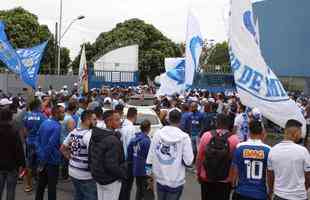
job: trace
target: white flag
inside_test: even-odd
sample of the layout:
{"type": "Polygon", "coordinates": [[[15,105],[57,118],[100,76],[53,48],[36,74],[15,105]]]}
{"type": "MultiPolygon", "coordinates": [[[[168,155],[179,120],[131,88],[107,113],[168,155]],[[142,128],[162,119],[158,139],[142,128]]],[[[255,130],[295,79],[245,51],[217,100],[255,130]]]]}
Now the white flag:
{"type": "Polygon", "coordinates": [[[186,55],[185,76],[185,86],[186,88],[192,86],[194,78],[195,73],[198,69],[199,65],[199,60],[203,45],[203,41],[200,30],[200,26],[198,21],[197,19],[190,10],[188,16],[187,28],[186,45],[186,55]]]}
{"type": "Polygon", "coordinates": [[[157,93],[158,97],[160,95],[171,95],[177,93],[181,93],[184,87],[184,81],[185,77],[184,73],[185,67],[185,59],[183,58],[169,58],[169,63],[168,61],[169,67],[170,69],[160,76],[160,87],[157,93]]]}
{"type": "MultiPolygon", "coordinates": [[[[304,124],[306,123],[304,118],[299,108],[294,101],[290,100],[280,81],[267,64],[262,56],[258,43],[258,35],[253,18],[252,4],[250,0],[232,0],[231,10],[230,14],[229,41],[230,46],[229,50],[231,65],[234,72],[234,77],[237,89],[243,104],[252,108],[258,108],[265,117],[282,127],[284,127],[286,123],[289,119],[294,119],[304,124]]],[[[305,126],[304,127],[303,131],[305,135],[305,126]]]]}
{"type": "Polygon", "coordinates": [[[79,83],[78,87],[81,95],[84,93],[82,92],[87,93],[88,91],[88,74],[87,63],[85,49],[85,45],[83,45],[80,59],[79,72],[79,83]]]}

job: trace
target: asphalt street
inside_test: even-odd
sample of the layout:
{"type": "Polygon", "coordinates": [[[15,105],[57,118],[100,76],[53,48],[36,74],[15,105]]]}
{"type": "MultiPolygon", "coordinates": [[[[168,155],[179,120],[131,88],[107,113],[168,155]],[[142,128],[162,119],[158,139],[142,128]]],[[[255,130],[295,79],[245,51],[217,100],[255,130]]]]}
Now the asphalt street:
{"type": "MultiPolygon", "coordinates": [[[[191,172],[187,172],[186,184],[184,188],[183,194],[181,200],[199,200],[200,198],[200,187],[195,178],[194,174],[191,172]]],[[[73,200],[73,190],[72,185],[70,181],[60,181],[58,185],[57,196],[57,200],[73,200]]],[[[19,183],[16,190],[16,200],[34,200],[35,198],[35,190],[31,193],[25,193],[23,190],[23,184],[19,183]]],[[[134,200],[135,194],[135,188],[134,186],[133,191],[131,196],[131,200],[134,200]]],[[[47,191],[46,189],[46,194],[45,199],[47,200],[47,191]]]]}

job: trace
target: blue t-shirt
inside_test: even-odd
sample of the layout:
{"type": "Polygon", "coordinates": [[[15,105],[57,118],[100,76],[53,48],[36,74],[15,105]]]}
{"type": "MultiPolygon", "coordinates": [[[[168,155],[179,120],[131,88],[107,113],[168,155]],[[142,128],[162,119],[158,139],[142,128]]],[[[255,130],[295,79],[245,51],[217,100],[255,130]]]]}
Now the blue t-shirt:
{"type": "Polygon", "coordinates": [[[255,199],[263,200],[267,199],[266,176],[267,164],[267,160],[270,149],[270,147],[259,140],[254,140],[250,139],[246,142],[240,143],[237,148],[234,154],[234,157],[232,162],[233,166],[237,168],[239,176],[238,184],[236,190],[237,193],[243,196],[255,199]]]}
{"type": "Polygon", "coordinates": [[[23,120],[24,126],[27,130],[27,136],[26,140],[27,144],[32,144],[36,145],[38,136],[38,131],[40,127],[40,126],[47,118],[42,112],[38,111],[34,111],[32,112],[27,112],[23,120]]]}
{"type": "Polygon", "coordinates": [[[190,116],[189,117],[189,127],[191,128],[189,128],[191,136],[198,136],[202,130],[202,128],[203,114],[200,112],[192,112],[190,116]]]}

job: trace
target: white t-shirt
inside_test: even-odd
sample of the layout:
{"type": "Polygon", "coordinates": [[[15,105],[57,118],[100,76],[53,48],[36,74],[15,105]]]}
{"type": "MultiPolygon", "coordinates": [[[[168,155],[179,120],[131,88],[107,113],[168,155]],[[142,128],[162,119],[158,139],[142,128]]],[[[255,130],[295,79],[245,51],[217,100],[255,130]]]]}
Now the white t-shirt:
{"type": "Polygon", "coordinates": [[[242,142],[246,141],[249,137],[249,120],[247,114],[243,113],[241,113],[237,115],[234,122],[234,126],[237,127],[236,133],[240,141],[241,142],[242,142]]]}
{"type": "Polygon", "coordinates": [[[83,141],[87,148],[88,151],[89,147],[89,146],[92,134],[92,131],[88,131],[88,132],[84,134],[83,141]]]}
{"type": "Polygon", "coordinates": [[[97,127],[102,129],[106,128],[106,124],[105,123],[103,120],[97,120],[96,128],[97,127]]]}
{"type": "Polygon", "coordinates": [[[91,180],[92,178],[88,163],[88,144],[84,142],[84,135],[92,131],[88,129],[74,129],[66,138],[63,143],[66,146],[70,146],[71,152],[71,157],[69,161],[69,175],[74,178],[80,180],[91,180]]]}
{"type": "Polygon", "coordinates": [[[304,173],[310,171],[310,158],[309,153],[306,148],[296,144],[291,141],[284,141],[271,148],[268,158],[268,170],[272,170],[275,176],[274,191],[275,195],[279,196],[279,197],[291,200],[303,200],[307,199],[307,194],[305,186],[305,180],[304,173]]]}
{"type": "Polygon", "coordinates": [[[121,136],[121,140],[123,144],[124,154],[125,152],[125,158],[127,158],[127,149],[129,145],[131,140],[135,137],[135,133],[139,132],[138,131],[135,127],[132,122],[127,119],[125,119],[120,130],[121,136]]]}

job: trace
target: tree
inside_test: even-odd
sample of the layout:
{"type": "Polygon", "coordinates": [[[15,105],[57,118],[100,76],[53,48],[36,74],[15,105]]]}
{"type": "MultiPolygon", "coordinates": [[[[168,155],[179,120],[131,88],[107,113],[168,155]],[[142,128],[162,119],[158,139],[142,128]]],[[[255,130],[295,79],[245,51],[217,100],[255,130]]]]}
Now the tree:
{"type": "MultiPolygon", "coordinates": [[[[140,79],[145,82],[147,75],[153,78],[163,72],[164,72],[164,57],[177,57],[181,56],[180,50],[176,44],[166,37],[157,29],[151,24],[147,24],[143,21],[138,19],[131,19],[121,23],[117,24],[115,28],[108,32],[101,33],[93,44],[87,43],[86,46],[86,55],[88,59],[92,58],[92,62],[98,58],[111,50],[130,45],[137,44],[139,45],[139,65],[140,79]]],[[[77,71],[80,56],[77,56],[73,62],[73,67],[74,71],[77,71]]]]}
{"type": "Polygon", "coordinates": [[[228,48],[228,44],[225,40],[225,42],[219,43],[216,44],[212,50],[212,51],[208,60],[208,64],[211,65],[220,65],[225,66],[229,65],[229,55],[228,48]]]}
{"type": "MultiPolygon", "coordinates": [[[[37,16],[20,7],[9,10],[0,10],[0,19],[5,23],[6,27],[5,31],[7,35],[9,40],[14,48],[28,48],[34,46],[47,40],[49,40],[47,47],[44,54],[41,67],[39,72],[55,72],[56,67],[55,58],[55,39],[46,25],[41,25],[39,24],[37,16]]],[[[70,63],[69,50],[65,48],[60,49],[62,53],[61,60],[61,69],[66,70],[69,63],[70,63]]]]}

